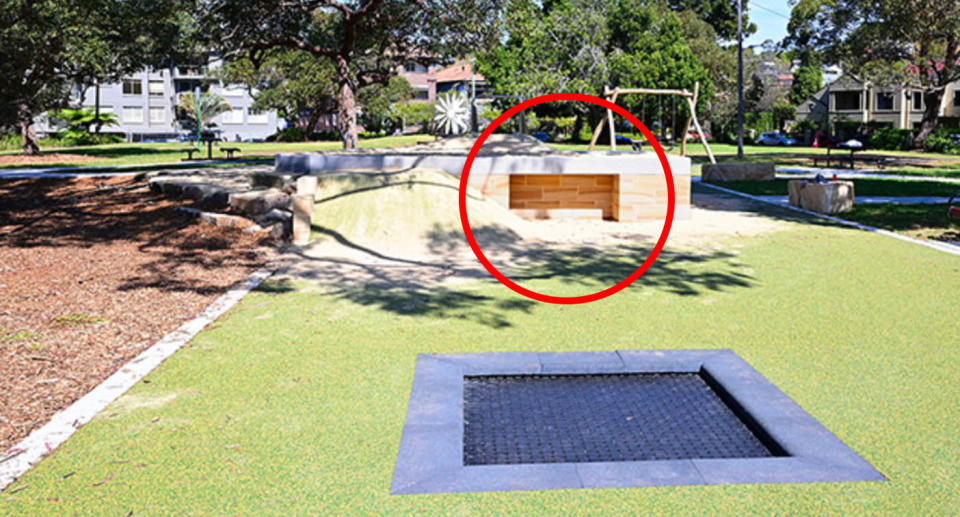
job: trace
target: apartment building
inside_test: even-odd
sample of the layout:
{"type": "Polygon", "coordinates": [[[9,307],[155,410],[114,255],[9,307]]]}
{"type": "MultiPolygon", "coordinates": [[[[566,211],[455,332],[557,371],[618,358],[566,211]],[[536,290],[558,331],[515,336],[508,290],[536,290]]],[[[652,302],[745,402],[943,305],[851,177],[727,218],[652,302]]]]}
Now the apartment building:
{"type": "MultiPolygon", "coordinates": [[[[173,140],[185,133],[177,126],[176,113],[180,94],[199,88],[219,93],[233,109],[215,118],[214,122],[222,137],[229,140],[260,140],[274,133],[282,123],[274,111],[256,112],[250,108],[254,101],[244,87],[224,85],[208,77],[208,68],[199,66],[175,66],[169,68],[146,70],[131,75],[116,83],[99,85],[99,103],[101,112],[115,114],[119,125],[102,127],[102,132],[121,134],[130,142],[173,140]]],[[[74,106],[94,109],[98,93],[95,85],[75,93],[74,106]]],[[[45,116],[37,120],[37,131],[41,136],[61,130],[51,125],[45,116]]],[[[210,63],[209,70],[217,66],[216,61],[210,63]]]]}
{"type": "MultiPolygon", "coordinates": [[[[797,120],[807,119],[823,124],[829,120],[832,125],[841,122],[858,123],[864,126],[869,125],[876,127],[892,127],[900,129],[918,129],[926,107],[922,89],[908,86],[885,86],[862,80],[851,74],[844,74],[817,92],[797,107],[797,120]]],[[[948,85],[940,108],[940,116],[946,118],[960,118],[960,81],[948,85]]]]}

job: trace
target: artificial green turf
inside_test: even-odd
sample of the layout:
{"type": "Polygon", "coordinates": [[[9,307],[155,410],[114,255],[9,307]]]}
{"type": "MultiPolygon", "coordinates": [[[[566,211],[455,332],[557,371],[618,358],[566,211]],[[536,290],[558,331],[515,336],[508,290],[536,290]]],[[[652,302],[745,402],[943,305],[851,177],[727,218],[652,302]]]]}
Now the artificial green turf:
{"type": "MultiPolygon", "coordinates": [[[[11,488],[25,486],[20,492],[0,494],[0,514],[189,515],[659,515],[956,515],[960,509],[960,409],[958,307],[960,300],[960,258],[876,234],[820,224],[798,215],[775,211],[792,220],[787,230],[730,240],[723,251],[667,255],[630,289],[599,302],[574,307],[533,303],[492,282],[461,283],[444,289],[319,291],[308,286],[270,283],[251,295],[84,428],[11,488]],[[660,487],[650,488],[390,496],[389,491],[417,354],[498,351],[614,350],[627,348],[731,348],[889,478],[890,482],[660,487]]],[[[582,254],[564,276],[529,281],[528,286],[563,295],[587,284],[599,288],[610,257],[582,254]]]]}
{"type": "MultiPolygon", "coordinates": [[[[960,190],[960,183],[939,181],[887,179],[875,178],[857,178],[848,181],[853,181],[856,196],[934,196],[947,197],[960,190]]],[[[754,195],[787,195],[787,179],[775,179],[777,180],[760,181],[756,180],[726,181],[719,184],[723,187],[754,195]]]]}

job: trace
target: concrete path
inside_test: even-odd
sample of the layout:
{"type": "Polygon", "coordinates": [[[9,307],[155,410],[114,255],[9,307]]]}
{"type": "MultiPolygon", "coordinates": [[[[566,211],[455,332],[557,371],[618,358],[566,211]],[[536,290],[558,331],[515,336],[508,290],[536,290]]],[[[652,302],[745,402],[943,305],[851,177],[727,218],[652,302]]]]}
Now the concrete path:
{"type": "MultiPolygon", "coordinates": [[[[923,196],[855,196],[855,204],[881,204],[885,203],[904,204],[944,204],[948,202],[949,197],[923,196]]],[[[788,196],[766,195],[757,195],[755,197],[768,202],[783,204],[788,204],[788,196]]]]}
{"type": "Polygon", "coordinates": [[[855,171],[848,169],[836,169],[804,167],[792,167],[778,166],[776,169],[778,179],[809,179],[815,177],[818,173],[828,178],[832,177],[835,173],[839,179],[873,178],[878,179],[909,180],[947,182],[960,184],[960,177],[953,178],[947,177],[902,175],[879,173],[880,169],[862,169],[855,171]]]}

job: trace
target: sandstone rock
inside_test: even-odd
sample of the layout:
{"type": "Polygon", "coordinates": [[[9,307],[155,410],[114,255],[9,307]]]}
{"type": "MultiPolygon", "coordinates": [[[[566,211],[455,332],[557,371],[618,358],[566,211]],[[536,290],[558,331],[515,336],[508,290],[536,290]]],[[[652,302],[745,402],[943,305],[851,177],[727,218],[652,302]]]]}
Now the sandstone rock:
{"type": "Polygon", "coordinates": [[[790,205],[825,214],[833,214],[851,211],[854,204],[855,198],[853,181],[833,181],[822,183],[813,182],[805,180],[789,180],[788,185],[788,197],[790,205]]]}
{"type": "Polygon", "coordinates": [[[290,196],[275,188],[263,190],[256,190],[240,193],[234,193],[229,196],[229,205],[239,212],[249,216],[254,216],[266,213],[275,208],[284,209],[288,209],[290,205],[290,196]]]}

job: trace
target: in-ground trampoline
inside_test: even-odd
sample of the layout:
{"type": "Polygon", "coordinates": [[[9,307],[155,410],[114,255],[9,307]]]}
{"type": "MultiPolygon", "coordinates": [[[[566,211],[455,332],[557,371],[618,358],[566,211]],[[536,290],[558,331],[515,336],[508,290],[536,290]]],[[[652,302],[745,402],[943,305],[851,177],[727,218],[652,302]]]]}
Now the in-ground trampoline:
{"type": "Polygon", "coordinates": [[[813,482],[885,480],[883,476],[749,365],[730,350],[683,350],[679,351],[628,351],[577,353],[503,353],[455,355],[423,355],[419,356],[391,491],[396,494],[473,491],[619,487],[702,484],[813,482]]]}

